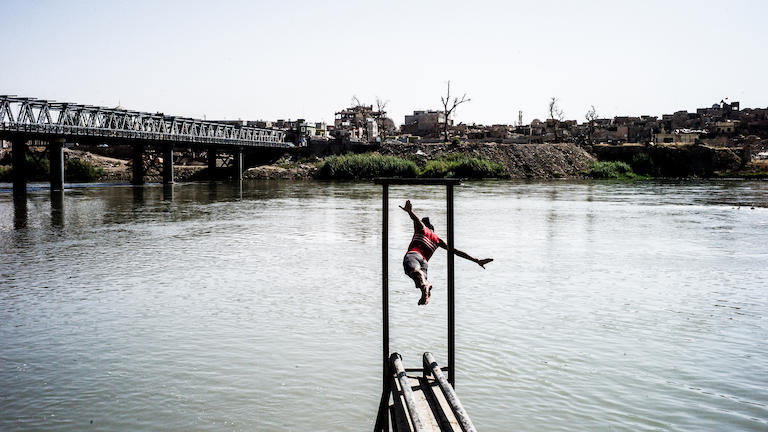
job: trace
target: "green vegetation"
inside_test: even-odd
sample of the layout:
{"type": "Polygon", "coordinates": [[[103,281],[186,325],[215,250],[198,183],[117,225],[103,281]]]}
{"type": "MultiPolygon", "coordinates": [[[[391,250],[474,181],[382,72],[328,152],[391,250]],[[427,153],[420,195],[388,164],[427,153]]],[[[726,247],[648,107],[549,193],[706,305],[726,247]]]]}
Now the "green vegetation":
{"type": "Polygon", "coordinates": [[[427,162],[423,167],[419,168],[417,162],[411,158],[404,158],[382,155],[375,153],[351,154],[339,156],[332,156],[319,163],[318,177],[324,179],[368,179],[378,177],[395,177],[464,178],[478,179],[483,178],[509,178],[509,174],[503,165],[485,158],[462,153],[447,155],[427,162]]]}
{"type": "Polygon", "coordinates": [[[87,161],[79,159],[68,159],[65,163],[65,177],[67,181],[84,182],[89,182],[97,180],[102,176],[104,172],[102,168],[96,167],[87,161]]]}
{"type": "Polygon", "coordinates": [[[658,174],[658,167],[656,167],[652,158],[648,153],[638,153],[633,156],[631,164],[630,164],[632,169],[636,174],[653,176],[658,174]]]}
{"type": "Polygon", "coordinates": [[[418,172],[418,167],[415,162],[392,156],[387,156],[374,153],[366,153],[364,154],[349,154],[329,157],[319,164],[318,177],[322,179],[369,179],[377,177],[415,177],[418,172]]]}
{"type": "Polygon", "coordinates": [[[28,171],[27,175],[30,180],[43,181],[49,179],[50,167],[49,160],[45,157],[38,159],[34,158],[33,156],[28,154],[26,157],[26,163],[28,171]]]}
{"type": "Polygon", "coordinates": [[[630,166],[630,165],[624,162],[612,161],[595,161],[588,170],[583,172],[585,176],[596,179],[638,179],[647,178],[647,176],[642,176],[635,173],[630,166]]]}
{"type": "Polygon", "coordinates": [[[12,181],[12,167],[10,166],[0,165],[0,182],[8,182],[12,181]]]}
{"type": "Polygon", "coordinates": [[[768,172],[764,172],[732,171],[726,172],[716,172],[715,176],[719,178],[742,178],[746,180],[755,180],[768,179],[768,172]]]}
{"type": "Polygon", "coordinates": [[[468,178],[472,179],[491,178],[509,178],[509,174],[504,166],[498,163],[482,157],[473,156],[465,153],[458,153],[443,156],[443,157],[429,161],[425,165],[420,171],[419,176],[433,178],[468,178]]]}

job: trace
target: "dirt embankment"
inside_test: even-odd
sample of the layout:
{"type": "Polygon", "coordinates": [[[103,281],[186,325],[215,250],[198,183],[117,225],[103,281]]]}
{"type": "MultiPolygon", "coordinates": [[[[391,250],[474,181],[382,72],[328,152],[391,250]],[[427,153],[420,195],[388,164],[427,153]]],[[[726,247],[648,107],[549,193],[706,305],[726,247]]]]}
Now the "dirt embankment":
{"type": "Polygon", "coordinates": [[[711,177],[723,172],[734,172],[746,165],[746,161],[742,162],[741,148],[731,148],[713,147],[702,145],[659,145],[649,146],[628,144],[615,146],[607,145],[594,145],[594,151],[600,160],[609,160],[622,161],[634,166],[637,159],[643,157],[648,160],[650,174],[665,177],[711,177]]]}
{"type": "MultiPolygon", "coordinates": [[[[103,174],[98,181],[117,182],[128,182],[132,179],[131,161],[99,155],[84,151],[69,149],[64,149],[65,154],[65,158],[80,159],[88,162],[94,166],[103,169],[103,174]]],[[[163,161],[159,158],[151,159],[147,158],[145,161],[146,174],[144,178],[151,182],[162,180],[162,167],[163,161]]],[[[196,173],[205,168],[202,166],[194,166],[174,165],[174,177],[175,181],[187,181],[196,173]]]]}
{"type": "Polygon", "coordinates": [[[379,151],[383,154],[405,157],[411,157],[416,156],[427,160],[453,153],[463,153],[484,157],[499,163],[506,167],[512,178],[559,178],[580,177],[580,172],[589,168],[595,158],[578,146],[569,143],[553,144],[509,144],[487,143],[437,143],[433,144],[386,142],[379,151]]]}

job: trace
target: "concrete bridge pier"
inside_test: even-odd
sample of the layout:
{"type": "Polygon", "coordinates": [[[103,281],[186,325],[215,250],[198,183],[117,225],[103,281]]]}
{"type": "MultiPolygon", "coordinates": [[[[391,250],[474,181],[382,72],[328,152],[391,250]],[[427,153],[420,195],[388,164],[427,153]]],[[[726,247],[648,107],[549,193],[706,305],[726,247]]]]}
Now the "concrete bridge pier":
{"type": "Polygon", "coordinates": [[[12,161],[13,193],[16,196],[26,196],[27,176],[26,156],[27,152],[27,147],[26,140],[22,139],[12,140],[12,161]]]}
{"type": "Polygon", "coordinates": [[[144,149],[144,144],[134,144],[132,148],[132,179],[131,184],[136,185],[144,185],[144,175],[145,173],[143,157],[144,149]]]}
{"type": "Polygon", "coordinates": [[[163,184],[174,184],[173,162],[174,164],[173,158],[174,150],[173,145],[164,145],[163,148],[163,184]]]}
{"type": "Polygon", "coordinates": [[[50,183],[50,188],[51,192],[58,191],[62,191],[64,188],[64,152],[63,154],[64,139],[55,139],[50,142],[48,147],[49,153],[50,183]]]}
{"type": "Polygon", "coordinates": [[[216,148],[211,147],[207,150],[208,168],[208,175],[210,179],[215,179],[215,175],[217,163],[216,164],[217,158],[216,148]]]}
{"type": "Polygon", "coordinates": [[[242,181],[243,177],[244,166],[243,161],[243,148],[237,148],[233,153],[234,180],[242,181]]]}

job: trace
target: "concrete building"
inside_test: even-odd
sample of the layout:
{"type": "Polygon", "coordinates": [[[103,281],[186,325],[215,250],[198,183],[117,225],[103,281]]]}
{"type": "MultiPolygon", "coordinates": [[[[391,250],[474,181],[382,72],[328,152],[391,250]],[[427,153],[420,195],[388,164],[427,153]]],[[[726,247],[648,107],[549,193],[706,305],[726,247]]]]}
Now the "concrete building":
{"type": "Polygon", "coordinates": [[[696,143],[696,142],[703,133],[707,132],[703,130],[677,129],[671,133],[667,133],[664,129],[659,133],[654,135],[654,143],[659,144],[691,145],[696,143]]]}
{"type": "MultiPolygon", "coordinates": [[[[446,121],[445,113],[443,111],[431,110],[423,110],[419,111],[414,111],[412,115],[405,115],[404,123],[401,128],[401,132],[424,137],[438,137],[442,134],[446,121]]],[[[448,119],[448,127],[453,126],[453,121],[448,119]]]]}

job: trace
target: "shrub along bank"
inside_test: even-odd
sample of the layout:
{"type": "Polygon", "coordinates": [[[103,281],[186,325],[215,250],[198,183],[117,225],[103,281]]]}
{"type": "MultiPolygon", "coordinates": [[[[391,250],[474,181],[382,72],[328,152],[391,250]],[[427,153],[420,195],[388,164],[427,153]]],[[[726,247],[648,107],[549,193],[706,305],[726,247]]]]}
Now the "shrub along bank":
{"type": "MultiPolygon", "coordinates": [[[[79,159],[67,159],[64,166],[65,180],[71,182],[90,182],[99,180],[104,173],[103,169],[95,166],[87,161],[79,159]]],[[[49,160],[45,159],[36,159],[28,155],[26,159],[27,173],[27,179],[31,181],[45,181],[49,180],[50,170],[49,160]]],[[[0,166],[0,181],[7,182],[12,181],[13,176],[12,172],[13,170],[12,166],[0,166]]]]}
{"type": "Polygon", "coordinates": [[[375,153],[351,154],[329,157],[319,163],[317,177],[321,179],[370,179],[378,177],[417,177],[440,178],[510,178],[507,170],[500,164],[485,158],[461,153],[447,155],[427,161],[421,167],[416,161],[405,158],[375,153]]]}

